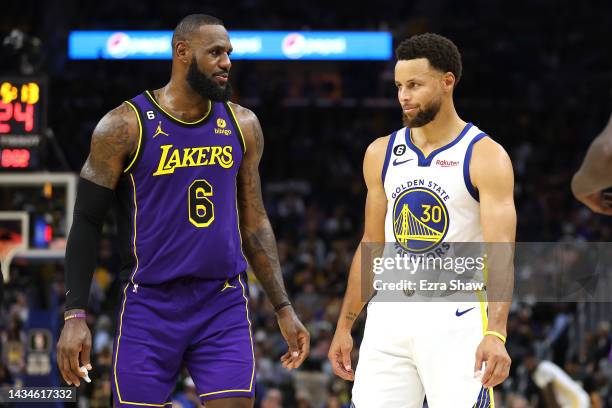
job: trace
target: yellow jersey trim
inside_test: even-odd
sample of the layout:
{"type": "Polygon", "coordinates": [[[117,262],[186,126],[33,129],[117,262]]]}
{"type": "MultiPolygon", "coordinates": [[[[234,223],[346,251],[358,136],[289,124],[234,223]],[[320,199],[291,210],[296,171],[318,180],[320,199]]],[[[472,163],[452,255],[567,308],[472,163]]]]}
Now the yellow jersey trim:
{"type": "Polygon", "coordinates": [[[126,404],[138,406],[163,407],[168,405],[172,405],[172,402],[168,402],[161,404],[144,403],[127,401],[123,400],[120,393],[117,376],[117,367],[118,355],[122,333],[122,329],[123,317],[125,311],[125,307],[127,298],[127,289],[130,283],[127,283],[124,288],[123,293],[123,298],[122,307],[120,315],[119,333],[118,335],[114,361],[113,367],[113,371],[115,383],[115,387],[117,392],[118,399],[121,404],[126,404]]]}
{"type": "Polygon", "coordinates": [[[158,109],[171,118],[182,124],[191,125],[197,124],[205,120],[210,114],[212,110],[212,103],[209,99],[208,104],[208,110],[206,114],[201,118],[195,121],[190,122],[179,119],[174,116],[165,110],[156,100],[150,92],[147,89],[145,92],[149,97],[150,100],[158,109]]]}
{"type": "Polygon", "coordinates": [[[243,132],[238,121],[234,112],[229,102],[226,102],[227,107],[228,107],[231,114],[238,129],[238,134],[239,132],[242,142],[243,150],[243,154],[246,154],[247,148],[247,147],[243,133],[243,132]]]}
{"type": "MultiPolygon", "coordinates": [[[[115,357],[113,367],[114,379],[118,398],[120,403],[138,406],[163,407],[168,405],[172,405],[172,402],[168,402],[161,404],[157,404],[145,403],[126,401],[121,398],[118,382],[116,369],[117,365],[120,342],[122,334],[122,328],[123,318],[127,297],[127,289],[130,283],[127,283],[124,288],[123,293],[123,299],[121,313],[120,312],[119,332],[117,340],[117,345],[115,353],[115,357]]],[[[133,245],[133,250],[136,262],[133,274],[130,278],[131,283],[135,284],[133,279],[138,269],[139,265],[136,246],[137,231],[136,233],[137,208],[136,191],[135,183],[132,173],[130,177],[133,188],[134,212],[134,222],[133,245]]]]}
{"type": "Polygon", "coordinates": [[[138,142],[137,149],[131,161],[127,167],[125,168],[124,173],[128,172],[137,160],[140,151],[142,139],[142,135],[143,131],[142,122],[137,108],[129,101],[125,101],[125,103],[133,109],[136,115],[138,123],[139,131],[139,137],[138,142]]]}
{"type": "Polygon", "coordinates": [[[235,206],[237,218],[236,217],[237,224],[237,228],[239,236],[241,253],[244,259],[247,263],[248,265],[248,262],[243,250],[243,242],[240,229],[240,217],[238,207],[238,203],[237,199],[238,197],[237,184],[237,180],[235,180],[235,206]]]}
{"type": "Polygon", "coordinates": [[[249,388],[247,389],[235,389],[223,390],[200,394],[199,396],[203,397],[225,393],[236,392],[251,392],[253,388],[253,384],[255,372],[255,364],[254,349],[252,335],[252,327],[251,321],[249,317],[248,304],[248,299],[246,295],[246,290],[241,280],[241,276],[238,274],[238,280],[242,289],[242,295],[245,300],[245,304],[246,318],[248,322],[249,326],[249,334],[251,346],[252,356],[252,373],[249,388]]]}
{"type": "MultiPolygon", "coordinates": [[[[476,296],[478,297],[480,306],[482,325],[483,337],[488,329],[487,303],[485,296],[486,292],[482,290],[476,292],[476,296]]],[[[495,408],[494,396],[493,387],[488,389],[489,395],[489,407],[484,408],[495,408]]],[[[485,260],[484,265],[483,276],[486,286],[488,283],[488,271],[486,253],[485,255],[485,260]]]]}
{"type": "Polygon", "coordinates": [[[130,278],[131,284],[135,284],[133,279],[135,276],[139,268],[139,261],[137,253],[136,245],[137,231],[137,214],[138,210],[136,194],[136,188],[134,178],[132,174],[130,174],[130,177],[133,188],[134,215],[133,217],[134,221],[133,230],[134,228],[133,239],[133,251],[135,259],[135,267],[133,272],[130,278]]]}
{"type": "Polygon", "coordinates": [[[122,333],[122,322],[125,309],[126,297],[126,293],[129,283],[124,286],[123,296],[122,309],[120,314],[119,335],[118,333],[116,352],[115,350],[115,355],[113,367],[113,371],[116,389],[118,398],[122,403],[121,395],[119,389],[116,370],[120,341],[122,333]]]}

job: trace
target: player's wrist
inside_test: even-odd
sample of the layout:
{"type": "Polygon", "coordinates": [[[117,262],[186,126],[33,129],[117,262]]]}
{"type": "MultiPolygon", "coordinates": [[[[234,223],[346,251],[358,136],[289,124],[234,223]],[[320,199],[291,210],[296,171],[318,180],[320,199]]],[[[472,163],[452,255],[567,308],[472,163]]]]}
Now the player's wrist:
{"type": "Polygon", "coordinates": [[[77,318],[86,318],[86,311],[87,310],[78,308],[79,309],[70,309],[65,311],[64,314],[64,321],[69,320],[77,318]]]}
{"type": "Polygon", "coordinates": [[[349,321],[348,319],[339,319],[339,320],[336,327],[336,332],[347,333],[351,333],[353,325],[353,321],[349,321]]]}
{"type": "Polygon", "coordinates": [[[493,330],[486,330],[484,334],[485,336],[494,337],[498,339],[504,343],[505,345],[507,338],[507,337],[505,333],[503,334],[497,331],[493,330]]]}
{"type": "Polygon", "coordinates": [[[506,325],[501,324],[495,325],[497,324],[491,324],[490,320],[489,323],[486,328],[485,330],[488,331],[493,331],[498,333],[504,336],[505,337],[507,337],[507,330],[505,326],[506,325]]]}
{"type": "Polygon", "coordinates": [[[290,313],[294,313],[293,307],[290,301],[284,301],[274,306],[274,311],[277,316],[282,317],[282,316],[290,313]]]}

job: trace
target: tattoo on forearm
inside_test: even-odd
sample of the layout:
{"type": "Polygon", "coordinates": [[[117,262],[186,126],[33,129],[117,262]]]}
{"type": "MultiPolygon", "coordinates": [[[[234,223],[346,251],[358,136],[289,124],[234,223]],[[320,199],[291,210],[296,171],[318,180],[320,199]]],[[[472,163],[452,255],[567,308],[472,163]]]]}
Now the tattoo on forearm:
{"type": "Polygon", "coordinates": [[[253,136],[255,140],[255,149],[257,153],[259,159],[263,153],[263,132],[260,124],[258,120],[253,120],[250,124],[250,132],[253,136]]]}
{"type": "Polygon", "coordinates": [[[278,257],[275,238],[271,226],[267,223],[253,232],[245,230],[243,235],[244,239],[243,243],[245,254],[249,260],[255,274],[261,283],[266,293],[273,305],[277,305],[288,300],[285,289],[278,257]]]}
{"type": "Polygon", "coordinates": [[[249,122],[247,128],[254,141],[249,147],[254,148],[249,159],[244,161],[240,172],[238,200],[241,232],[243,240],[243,248],[249,263],[271,302],[276,305],[288,300],[282,276],[274,234],[266,213],[263,203],[258,165],[263,152],[263,134],[259,123],[256,119],[249,122]]]}
{"type": "Polygon", "coordinates": [[[257,217],[267,217],[267,215],[263,203],[261,192],[260,180],[259,175],[255,172],[249,171],[245,176],[244,187],[239,195],[238,200],[241,211],[241,215],[243,214],[248,217],[252,216],[257,217]]]}
{"type": "Polygon", "coordinates": [[[348,312],[346,316],[346,319],[351,321],[355,321],[358,315],[356,313],[352,312],[348,312]]]}

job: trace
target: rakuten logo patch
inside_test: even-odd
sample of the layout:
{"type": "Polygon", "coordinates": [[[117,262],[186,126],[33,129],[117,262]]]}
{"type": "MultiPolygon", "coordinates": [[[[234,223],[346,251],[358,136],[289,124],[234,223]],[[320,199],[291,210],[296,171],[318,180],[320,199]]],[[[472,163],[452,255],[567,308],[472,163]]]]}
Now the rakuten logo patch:
{"type": "Polygon", "coordinates": [[[445,160],[436,160],[436,165],[440,167],[454,167],[459,165],[460,163],[460,161],[445,160]]]}

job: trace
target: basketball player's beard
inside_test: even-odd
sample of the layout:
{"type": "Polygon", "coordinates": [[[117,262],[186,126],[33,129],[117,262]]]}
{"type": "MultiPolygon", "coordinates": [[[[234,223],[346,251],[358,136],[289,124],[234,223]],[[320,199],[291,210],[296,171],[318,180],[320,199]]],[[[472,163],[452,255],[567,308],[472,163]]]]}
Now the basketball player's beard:
{"type": "Polygon", "coordinates": [[[186,80],[192,89],[202,97],[202,98],[217,102],[222,102],[227,101],[231,98],[232,90],[231,86],[228,81],[224,87],[220,86],[217,82],[204,73],[201,72],[198,68],[194,57],[188,69],[186,80]]]}
{"type": "Polygon", "coordinates": [[[408,118],[406,114],[402,114],[403,123],[405,127],[416,128],[424,126],[433,121],[440,110],[442,102],[442,98],[438,98],[440,99],[435,100],[423,109],[418,111],[418,112],[412,119],[408,118]]]}

